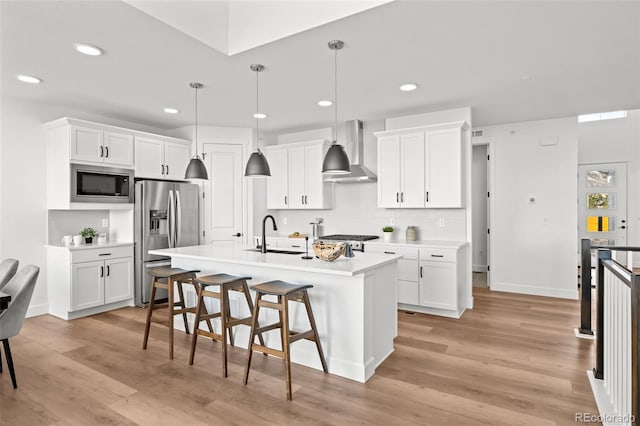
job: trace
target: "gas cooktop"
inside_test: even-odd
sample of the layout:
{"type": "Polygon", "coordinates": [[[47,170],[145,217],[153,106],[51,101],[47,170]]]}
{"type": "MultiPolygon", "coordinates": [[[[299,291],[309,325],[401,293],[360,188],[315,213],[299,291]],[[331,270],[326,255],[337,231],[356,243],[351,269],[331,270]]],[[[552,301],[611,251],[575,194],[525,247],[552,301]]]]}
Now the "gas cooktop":
{"type": "Polygon", "coordinates": [[[325,240],[344,241],[366,241],[380,238],[374,235],[360,235],[338,234],[334,234],[332,235],[325,235],[318,238],[325,240]]]}

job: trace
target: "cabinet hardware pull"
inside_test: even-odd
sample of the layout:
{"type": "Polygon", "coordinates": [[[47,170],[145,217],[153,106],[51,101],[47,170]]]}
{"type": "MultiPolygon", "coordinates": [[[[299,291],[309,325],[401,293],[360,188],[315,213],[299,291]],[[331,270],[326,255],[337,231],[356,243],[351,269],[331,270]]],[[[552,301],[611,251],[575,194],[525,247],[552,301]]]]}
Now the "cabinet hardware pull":
{"type": "Polygon", "coordinates": [[[386,251],[383,252],[386,254],[396,254],[396,252],[386,251]]]}
{"type": "Polygon", "coordinates": [[[109,156],[109,150],[107,145],[105,148],[106,155],[105,156],[107,159],[109,156]]]}
{"type": "Polygon", "coordinates": [[[233,237],[241,237],[242,235],[242,234],[238,232],[239,233],[232,234],[233,237]]]}
{"type": "Polygon", "coordinates": [[[104,268],[102,265],[100,268],[100,277],[104,277],[104,268]]]}
{"type": "Polygon", "coordinates": [[[305,205],[308,205],[308,197],[306,194],[304,197],[305,201],[305,205]]]}
{"type": "Polygon", "coordinates": [[[399,194],[397,191],[396,196],[396,202],[399,203],[399,194]]]}
{"type": "Polygon", "coordinates": [[[100,157],[102,158],[104,155],[104,147],[102,146],[100,146],[100,157]]]}
{"type": "Polygon", "coordinates": [[[301,198],[301,204],[304,204],[304,195],[302,195],[301,198]]]}
{"type": "Polygon", "coordinates": [[[421,279],[423,276],[423,266],[420,266],[419,273],[421,279]]]}
{"type": "Polygon", "coordinates": [[[164,165],[161,165],[161,174],[164,175],[165,173],[164,169],[164,165]]]}
{"type": "Polygon", "coordinates": [[[112,253],[100,253],[99,256],[108,256],[112,255],[112,253]]]}
{"type": "Polygon", "coordinates": [[[298,245],[291,245],[292,248],[299,248],[302,246],[298,245]]]}
{"type": "Polygon", "coordinates": [[[169,165],[166,165],[166,173],[168,176],[169,172],[169,165]]]}
{"type": "Polygon", "coordinates": [[[107,265],[107,274],[105,275],[110,276],[110,267],[111,266],[107,265]]]}
{"type": "Polygon", "coordinates": [[[427,190],[426,195],[426,202],[429,202],[429,193],[427,190]]]}
{"type": "Polygon", "coordinates": [[[431,257],[439,258],[443,258],[445,256],[443,255],[437,255],[431,254],[431,257]]]}
{"type": "Polygon", "coordinates": [[[400,201],[403,203],[404,202],[403,195],[405,193],[401,192],[400,195],[400,201]]]}
{"type": "Polygon", "coordinates": [[[284,200],[285,205],[288,205],[288,196],[286,196],[285,195],[284,200]]]}

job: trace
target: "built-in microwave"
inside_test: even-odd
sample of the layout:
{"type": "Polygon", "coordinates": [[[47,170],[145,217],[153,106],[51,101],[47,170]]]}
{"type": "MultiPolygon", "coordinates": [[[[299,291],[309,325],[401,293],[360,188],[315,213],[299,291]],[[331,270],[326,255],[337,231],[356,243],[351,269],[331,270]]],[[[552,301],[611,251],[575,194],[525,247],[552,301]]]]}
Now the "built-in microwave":
{"type": "Polygon", "coordinates": [[[134,170],[113,168],[98,166],[92,166],[80,164],[71,164],[71,202],[114,203],[133,203],[134,191],[134,170]]]}

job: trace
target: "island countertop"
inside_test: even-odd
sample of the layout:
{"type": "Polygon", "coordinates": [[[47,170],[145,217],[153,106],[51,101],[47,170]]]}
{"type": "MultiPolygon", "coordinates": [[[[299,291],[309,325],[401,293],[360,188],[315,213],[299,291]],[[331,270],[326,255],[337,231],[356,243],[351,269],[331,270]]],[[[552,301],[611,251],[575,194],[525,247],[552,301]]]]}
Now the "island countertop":
{"type": "Polygon", "coordinates": [[[230,263],[274,268],[279,269],[283,268],[295,271],[310,272],[346,276],[354,276],[398,260],[403,256],[390,256],[386,254],[354,252],[354,258],[347,258],[343,256],[332,262],[322,261],[318,258],[308,259],[302,259],[303,252],[296,254],[268,253],[264,254],[253,251],[246,251],[256,248],[236,243],[216,243],[203,245],[164,249],[150,250],[150,254],[179,258],[230,263]]]}

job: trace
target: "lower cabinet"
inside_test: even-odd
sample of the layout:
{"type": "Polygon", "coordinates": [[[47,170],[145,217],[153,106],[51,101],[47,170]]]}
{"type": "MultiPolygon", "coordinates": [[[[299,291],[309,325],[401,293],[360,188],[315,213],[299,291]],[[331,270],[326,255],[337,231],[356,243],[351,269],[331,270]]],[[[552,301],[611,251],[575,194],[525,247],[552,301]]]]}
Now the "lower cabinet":
{"type": "Polygon", "coordinates": [[[420,282],[419,289],[420,301],[419,305],[441,309],[458,310],[457,295],[457,287],[456,264],[449,262],[442,262],[427,260],[424,261],[420,260],[420,282]]]}

